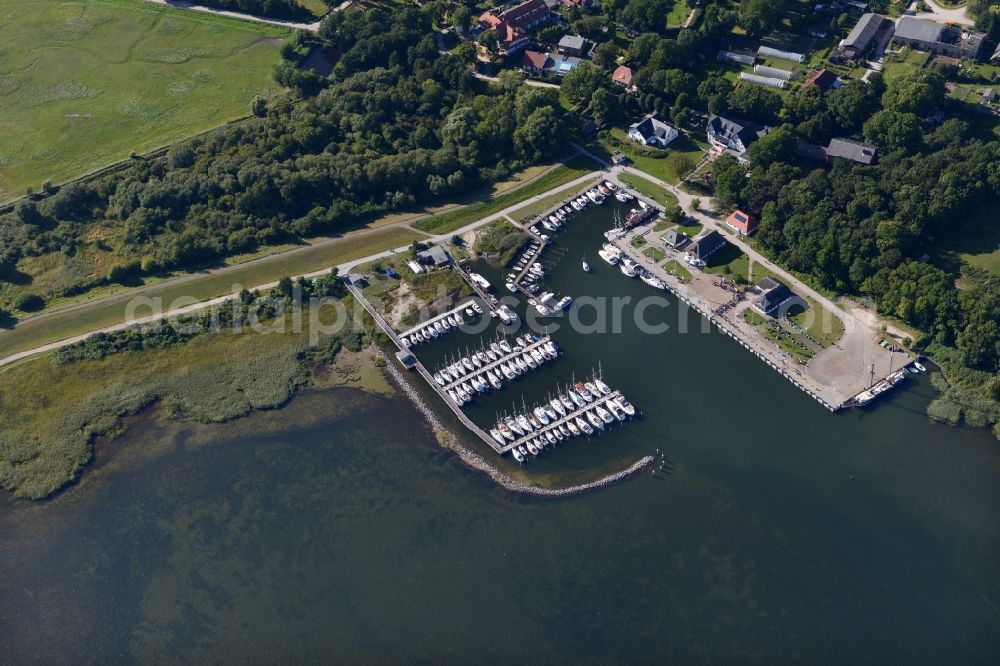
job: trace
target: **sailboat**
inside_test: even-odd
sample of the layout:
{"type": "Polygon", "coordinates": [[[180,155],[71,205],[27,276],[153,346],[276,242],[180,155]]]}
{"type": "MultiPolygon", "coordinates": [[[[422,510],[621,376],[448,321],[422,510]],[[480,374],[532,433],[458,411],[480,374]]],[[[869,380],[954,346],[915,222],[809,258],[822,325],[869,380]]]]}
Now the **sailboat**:
{"type": "Polygon", "coordinates": [[[590,266],[586,260],[585,255],[584,256],[582,262],[582,268],[584,272],[591,272],[591,270],[590,266]]]}

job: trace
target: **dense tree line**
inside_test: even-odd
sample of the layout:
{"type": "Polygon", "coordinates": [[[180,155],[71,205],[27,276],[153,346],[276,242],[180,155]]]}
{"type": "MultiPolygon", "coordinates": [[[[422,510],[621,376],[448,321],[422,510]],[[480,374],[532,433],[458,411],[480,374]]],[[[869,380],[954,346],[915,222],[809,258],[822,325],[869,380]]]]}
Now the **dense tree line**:
{"type": "Polygon", "coordinates": [[[438,53],[427,15],[414,8],[355,10],[330,15],[323,24],[322,37],[344,50],[330,81],[317,78],[317,95],[297,104],[280,100],[267,104],[265,115],[174,146],[161,158],[138,160],[113,175],[68,185],[39,201],[24,200],[0,220],[0,279],[8,278],[19,258],[55,252],[74,253],[81,249],[89,232],[97,226],[114,230],[107,243],[117,243],[116,255],[134,257],[113,267],[108,277],[119,278],[140,271],[155,271],[250,250],[262,244],[338,230],[361,220],[490,182],[534,161],[548,159],[561,151],[565,124],[553,91],[530,88],[514,75],[491,87],[474,77],[463,60],[438,53]]]}

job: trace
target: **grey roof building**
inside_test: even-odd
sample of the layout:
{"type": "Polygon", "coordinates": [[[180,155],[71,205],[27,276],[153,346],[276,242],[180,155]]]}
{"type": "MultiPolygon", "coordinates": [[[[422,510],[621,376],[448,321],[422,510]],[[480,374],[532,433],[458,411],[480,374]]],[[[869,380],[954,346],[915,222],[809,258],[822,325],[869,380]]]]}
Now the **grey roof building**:
{"type": "Polygon", "coordinates": [[[631,140],[648,145],[666,146],[679,135],[678,130],[664,118],[658,114],[654,113],[647,116],[640,121],[631,125],[628,131],[628,135],[631,140]]]}
{"type": "Polygon", "coordinates": [[[893,41],[899,44],[941,55],[959,58],[977,59],[981,57],[986,40],[985,33],[971,31],[958,26],[942,24],[910,16],[904,16],[897,22],[893,41]]]}
{"type": "Polygon", "coordinates": [[[893,21],[881,15],[872,13],[867,13],[862,16],[846,38],[839,43],[845,57],[851,60],[860,58],[877,38],[893,31],[895,25],[893,21]]]}
{"type": "Polygon", "coordinates": [[[450,263],[450,258],[447,252],[438,245],[434,245],[417,253],[416,257],[419,262],[425,264],[431,264],[437,266],[442,266],[450,263]]]}
{"type": "Polygon", "coordinates": [[[672,227],[665,232],[661,237],[661,241],[668,246],[675,249],[679,249],[690,243],[690,237],[686,234],[682,232],[676,227],[672,227]]]}
{"type": "Polygon", "coordinates": [[[558,41],[558,50],[563,54],[575,56],[583,56],[587,51],[587,42],[582,36],[576,35],[565,35],[558,41]]]}
{"type": "Polygon", "coordinates": [[[715,115],[711,115],[707,121],[706,132],[709,143],[718,148],[723,148],[738,158],[742,157],[751,143],[768,132],[769,128],[747,121],[715,115]]]}
{"type": "Polygon", "coordinates": [[[694,258],[703,261],[727,244],[726,240],[718,231],[712,230],[698,239],[687,252],[694,258]]]}
{"type": "Polygon", "coordinates": [[[792,293],[786,285],[770,277],[766,277],[759,282],[757,286],[761,290],[761,294],[753,299],[752,304],[759,310],[765,314],[771,315],[777,311],[781,305],[793,297],[792,293]]]}
{"type": "Polygon", "coordinates": [[[877,148],[872,145],[844,138],[833,138],[825,150],[827,157],[837,157],[868,165],[872,164],[875,160],[877,156],[877,148]]]}

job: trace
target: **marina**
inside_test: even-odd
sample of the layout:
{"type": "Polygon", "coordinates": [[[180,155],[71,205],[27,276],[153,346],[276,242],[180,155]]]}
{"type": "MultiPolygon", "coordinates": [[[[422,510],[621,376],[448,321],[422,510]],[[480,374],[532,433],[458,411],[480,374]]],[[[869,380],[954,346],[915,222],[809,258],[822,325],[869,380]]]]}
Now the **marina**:
{"type": "Polygon", "coordinates": [[[435,372],[433,377],[438,386],[448,393],[449,398],[460,406],[465,404],[477,394],[485,392],[492,388],[498,390],[502,388],[502,378],[511,381],[524,374],[558,358],[558,349],[549,336],[539,337],[528,334],[517,341],[512,347],[507,340],[502,340],[453,362],[435,372]],[[452,391],[463,399],[457,400],[452,391]]]}
{"type": "Polygon", "coordinates": [[[425,321],[401,333],[399,337],[404,345],[412,347],[439,337],[445,333],[464,325],[466,318],[473,319],[484,314],[483,308],[473,299],[469,299],[450,310],[425,321]]]}

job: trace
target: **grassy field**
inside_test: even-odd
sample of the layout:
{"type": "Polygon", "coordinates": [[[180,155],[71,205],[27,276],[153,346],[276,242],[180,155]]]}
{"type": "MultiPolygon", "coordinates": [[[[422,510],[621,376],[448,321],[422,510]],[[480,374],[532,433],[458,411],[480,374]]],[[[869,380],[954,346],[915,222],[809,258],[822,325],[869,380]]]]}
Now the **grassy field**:
{"type": "Polygon", "coordinates": [[[209,16],[205,14],[128,0],[0,0],[0,137],[0,201],[20,196],[29,185],[37,190],[43,181],[63,182],[125,158],[133,151],[143,153],[248,113],[254,95],[268,95],[278,87],[271,77],[271,66],[278,61],[280,40],[290,33],[284,28],[209,16]]]}
{"type": "Polygon", "coordinates": [[[772,321],[765,318],[751,309],[745,309],[742,314],[743,319],[768,339],[801,363],[807,362],[813,355],[812,351],[799,342],[790,334],[772,321]]]}
{"type": "Polygon", "coordinates": [[[676,276],[684,283],[688,283],[692,278],[691,274],[687,267],[675,260],[671,259],[663,264],[664,270],[676,276]]]}
{"type": "Polygon", "coordinates": [[[557,193],[528,204],[511,212],[510,217],[517,221],[524,221],[535,218],[544,212],[567,200],[569,193],[557,193]]]}
{"type": "Polygon", "coordinates": [[[488,201],[470,205],[456,210],[438,214],[421,220],[413,224],[414,228],[430,233],[437,234],[449,233],[529,198],[543,194],[551,189],[567,183],[594,170],[596,165],[593,161],[583,157],[577,157],[536,178],[521,187],[492,198],[488,201]]]}
{"type": "Polygon", "coordinates": [[[707,273],[731,277],[745,283],[748,279],[749,267],[749,259],[745,253],[733,244],[727,244],[707,259],[707,265],[704,270],[707,273]]]}
{"type": "Polygon", "coordinates": [[[823,348],[829,347],[837,342],[843,335],[845,331],[843,321],[826,310],[810,297],[804,295],[804,299],[808,304],[808,309],[800,306],[794,306],[788,310],[788,319],[801,329],[806,331],[809,336],[823,348]]]}
{"type": "Polygon", "coordinates": [[[651,258],[655,263],[659,263],[665,259],[666,255],[664,251],[654,246],[650,246],[643,251],[643,254],[651,258]]]}
{"type": "Polygon", "coordinates": [[[642,177],[627,173],[621,173],[618,178],[630,188],[642,195],[667,208],[671,208],[678,205],[678,201],[676,197],[661,186],[651,182],[642,177]]]}
{"type": "Polygon", "coordinates": [[[667,26],[680,26],[684,24],[691,10],[688,4],[685,0],[676,0],[667,16],[667,26]]]}
{"type": "MultiPolygon", "coordinates": [[[[399,228],[389,228],[360,235],[347,237],[324,245],[312,246],[294,254],[280,255],[218,274],[207,274],[181,284],[167,283],[156,286],[142,293],[143,298],[161,298],[165,310],[178,299],[198,301],[233,293],[233,285],[252,286],[275,281],[286,275],[296,275],[318,271],[424,238],[422,234],[399,228]]],[[[46,317],[28,320],[14,329],[0,333],[0,357],[118,323],[125,319],[126,308],[135,294],[123,294],[118,297],[77,310],[57,311],[46,317]]],[[[137,311],[138,315],[146,314],[148,309],[137,311]]]]}
{"type": "Polygon", "coordinates": [[[679,183],[682,178],[690,172],[702,157],[703,150],[694,140],[683,134],[672,142],[664,150],[639,146],[629,140],[624,130],[620,128],[613,128],[610,133],[599,140],[600,149],[594,150],[606,159],[610,159],[610,155],[616,152],[621,152],[632,161],[634,167],[650,175],[672,184],[679,183]]]}

